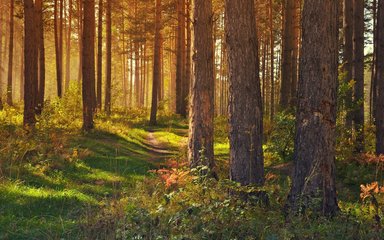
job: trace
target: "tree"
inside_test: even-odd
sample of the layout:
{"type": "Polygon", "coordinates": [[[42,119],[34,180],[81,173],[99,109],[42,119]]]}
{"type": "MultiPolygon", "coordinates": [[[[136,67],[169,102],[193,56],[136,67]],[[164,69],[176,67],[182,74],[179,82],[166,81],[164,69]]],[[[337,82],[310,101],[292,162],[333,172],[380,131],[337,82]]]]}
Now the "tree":
{"type": "Polygon", "coordinates": [[[36,112],[37,114],[41,114],[44,103],[45,89],[45,54],[44,33],[43,10],[43,0],[35,0],[37,30],[36,32],[39,45],[38,46],[38,57],[39,57],[38,61],[39,75],[38,73],[39,78],[38,83],[38,90],[36,106],[36,112]]]}
{"type": "Polygon", "coordinates": [[[177,56],[176,69],[176,113],[182,115],[180,116],[186,117],[186,96],[184,96],[185,91],[184,88],[189,86],[185,86],[185,77],[186,73],[185,68],[186,55],[185,32],[185,0],[177,0],[177,13],[178,17],[177,34],[177,47],[176,52],[177,56]]]}
{"type": "Polygon", "coordinates": [[[228,58],[230,90],[229,116],[230,132],[230,176],[232,180],[238,182],[243,185],[254,184],[262,184],[264,181],[264,168],[262,146],[262,133],[263,129],[262,118],[262,102],[260,88],[258,53],[258,41],[256,31],[256,21],[253,0],[226,0],[226,27],[228,58]]]}
{"type": "Polygon", "coordinates": [[[376,130],[376,154],[379,155],[384,154],[384,0],[378,0],[377,22],[376,29],[377,27],[377,32],[376,67],[377,96],[375,104],[376,106],[375,116],[376,130]]]}
{"type": "Polygon", "coordinates": [[[291,86],[296,85],[297,79],[297,65],[298,31],[298,26],[295,26],[297,22],[298,16],[297,6],[299,2],[298,0],[286,0],[284,4],[283,11],[283,15],[284,19],[283,24],[283,35],[282,39],[283,43],[281,76],[280,101],[280,109],[285,110],[291,106],[292,100],[296,96],[291,96],[291,86]]]}
{"type": "Polygon", "coordinates": [[[353,16],[354,21],[353,26],[354,30],[353,37],[353,48],[354,52],[353,57],[353,78],[355,82],[354,87],[354,102],[357,107],[353,115],[353,120],[356,133],[355,146],[355,151],[360,153],[364,151],[364,0],[353,0],[354,9],[353,10],[354,18],[353,16]]]}
{"type": "Polygon", "coordinates": [[[162,37],[161,33],[162,23],[162,5],[161,0],[156,0],[155,15],[155,37],[154,46],[153,69],[153,74],[152,97],[151,111],[150,120],[150,124],[152,125],[156,125],[156,119],[158,107],[158,102],[159,84],[161,80],[161,59],[162,37]]]}
{"type": "Polygon", "coordinates": [[[83,22],[82,49],[82,57],[83,61],[82,66],[82,79],[83,77],[82,86],[83,110],[83,130],[88,131],[94,128],[93,115],[94,111],[95,87],[95,25],[95,0],[83,0],[83,9],[84,13],[83,22]]]}
{"type": "Polygon", "coordinates": [[[106,39],[107,54],[106,65],[106,75],[105,96],[105,112],[109,115],[111,112],[111,74],[112,68],[111,70],[112,62],[112,32],[111,5],[111,1],[113,0],[107,0],[106,17],[106,30],[107,34],[106,39]]]}
{"type": "Polygon", "coordinates": [[[102,39],[103,27],[102,29],[103,21],[102,22],[103,14],[103,0],[99,0],[98,19],[98,42],[97,61],[97,107],[100,111],[101,110],[102,104],[102,39]]]}
{"type": "Polygon", "coordinates": [[[294,158],[295,170],[291,190],[288,197],[287,208],[294,212],[298,212],[310,208],[325,215],[332,215],[338,211],[335,182],[335,146],[336,102],[338,79],[338,1],[330,0],[319,1],[315,0],[305,0],[302,18],[302,47],[299,76],[298,102],[296,120],[296,132],[294,158]]]}
{"type": "Polygon", "coordinates": [[[208,166],[210,169],[214,169],[214,156],[213,141],[214,129],[213,125],[214,115],[214,63],[213,32],[212,5],[211,0],[195,0],[193,5],[194,31],[194,54],[193,61],[194,67],[191,93],[189,132],[188,157],[192,168],[202,165],[208,166]]]}
{"type": "MultiPolygon", "coordinates": [[[[343,19],[344,41],[344,46],[343,57],[344,63],[345,81],[348,85],[351,80],[352,82],[353,58],[353,2],[350,0],[343,0],[343,19]]],[[[352,95],[352,91],[348,88],[346,99],[347,114],[346,115],[346,126],[351,129],[352,127],[352,116],[351,111],[352,95]]]]}
{"type": "Polygon", "coordinates": [[[65,88],[66,92],[68,90],[71,78],[71,40],[72,30],[72,26],[73,4],[73,0],[69,0],[68,5],[68,23],[67,36],[66,55],[66,73],[65,88]]]}
{"type": "Polygon", "coordinates": [[[57,89],[57,93],[58,97],[62,98],[62,60],[61,43],[60,39],[59,34],[62,31],[59,29],[58,22],[58,1],[60,0],[54,0],[54,33],[55,45],[56,65],[56,73],[57,89]]]}
{"type": "Polygon", "coordinates": [[[10,0],[9,22],[10,31],[9,32],[9,46],[8,50],[9,52],[8,59],[9,57],[8,66],[8,72],[7,91],[7,104],[11,106],[13,105],[13,98],[12,100],[13,90],[12,86],[13,82],[13,60],[14,32],[14,0],[10,0]]]}
{"type": "Polygon", "coordinates": [[[24,77],[25,81],[24,86],[24,115],[23,122],[25,127],[33,127],[36,122],[35,113],[37,89],[38,79],[38,72],[37,53],[38,49],[36,29],[35,20],[35,12],[33,0],[24,0],[24,41],[24,57],[25,61],[24,70],[24,77]]]}

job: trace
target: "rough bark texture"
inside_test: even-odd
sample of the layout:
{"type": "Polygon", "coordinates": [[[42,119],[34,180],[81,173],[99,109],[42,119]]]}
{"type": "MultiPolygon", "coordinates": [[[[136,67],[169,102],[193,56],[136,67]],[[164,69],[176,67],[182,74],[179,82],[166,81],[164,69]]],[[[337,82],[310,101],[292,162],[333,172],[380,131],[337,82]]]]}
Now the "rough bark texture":
{"type": "Polygon", "coordinates": [[[83,79],[82,84],[83,106],[83,130],[88,131],[94,128],[93,117],[95,90],[95,47],[94,49],[95,41],[95,0],[83,0],[84,16],[83,21],[82,50],[83,58],[82,71],[82,77],[83,79]]]}
{"type": "Polygon", "coordinates": [[[185,37],[185,0],[177,0],[178,19],[177,42],[177,48],[176,79],[176,113],[186,117],[186,102],[184,94],[185,82],[185,74],[186,76],[185,67],[185,62],[186,58],[185,56],[186,52],[185,37]]]}
{"type": "Polygon", "coordinates": [[[333,0],[305,0],[304,5],[302,23],[302,51],[300,63],[298,102],[296,121],[296,132],[294,157],[295,161],[295,170],[291,189],[288,199],[287,208],[294,212],[306,211],[304,209],[310,208],[325,215],[331,215],[338,211],[335,183],[335,136],[336,112],[338,57],[338,2],[333,0]]]}
{"type": "Polygon", "coordinates": [[[106,31],[107,35],[106,38],[106,48],[107,52],[106,61],[106,75],[105,96],[105,111],[109,116],[111,112],[111,80],[112,68],[111,70],[112,62],[112,29],[111,8],[111,1],[113,0],[107,0],[106,15],[106,31]]]}
{"type": "Polygon", "coordinates": [[[193,49],[193,60],[194,68],[191,95],[189,131],[189,140],[188,157],[192,168],[201,165],[207,166],[212,170],[214,166],[213,132],[214,106],[214,65],[213,34],[212,4],[211,0],[194,0],[193,19],[194,36],[193,49]]]}
{"type": "Polygon", "coordinates": [[[35,12],[33,0],[24,0],[24,36],[25,34],[24,43],[24,59],[28,59],[28,61],[25,61],[24,74],[25,79],[24,90],[24,117],[23,122],[25,127],[32,127],[36,123],[35,112],[35,108],[36,104],[35,101],[37,93],[38,78],[38,74],[37,53],[38,47],[36,36],[35,12]]]}
{"type": "Polygon", "coordinates": [[[97,109],[101,110],[102,104],[102,35],[103,29],[102,25],[103,25],[102,19],[103,15],[103,0],[99,0],[99,4],[98,21],[98,42],[97,61],[97,109]]]}
{"type": "Polygon", "coordinates": [[[38,65],[39,71],[38,89],[38,93],[36,107],[36,112],[37,114],[41,114],[43,107],[44,103],[45,87],[45,55],[44,34],[43,12],[43,1],[41,0],[36,0],[35,2],[37,25],[37,38],[39,39],[38,52],[39,61],[38,65]]]}
{"type": "Polygon", "coordinates": [[[376,153],[379,155],[384,153],[384,0],[378,0],[378,4],[377,35],[377,47],[376,52],[377,50],[376,66],[377,88],[376,109],[377,109],[376,114],[376,153]]]}
{"type": "Polygon", "coordinates": [[[13,96],[12,98],[13,92],[13,64],[14,36],[14,0],[10,1],[9,22],[9,41],[8,52],[9,50],[8,59],[8,70],[7,91],[7,104],[11,106],[13,105],[13,96]]]}
{"type": "Polygon", "coordinates": [[[254,0],[226,0],[226,22],[227,26],[226,33],[228,55],[230,91],[229,118],[230,128],[230,176],[232,180],[238,182],[243,185],[254,184],[262,184],[264,181],[264,169],[262,147],[262,102],[260,90],[259,70],[258,61],[258,41],[256,31],[256,24],[254,6],[254,0]]]}
{"type": "Polygon", "coordinates": [[[157,115],[158,105],[158,101],[159,85],[161,78],[161,44],[162,38],[161,34],[162,22],[162,18],[161,14],[162,10],[161,0],[156,0],[155,26],[155,35],[154,46],[153,69],[153,76],[152,95],[152,99],[150,119],[150,124],[152,125],[156,125],[157,121],[156,119],[157,115]]]}
{"type": "Polygon", "coordinates": [[[285,2],[283,12],[284,10],[283,43],[281,77],[280,100],[280,109],[285,110],[290,107],[291,99],[296,96],[291,96],[291,86],[296,82],[297,76],[297,39],[298,37],[297,30],[294,30],[299,26],[295,26],[298,16],[298,9],[297,11],[298,0],[286,0],[285,2]]]}
{"type": "Polygon", "coordinates": [[[354,32],[353,39],[354,55],[353,60],[354,64],[353,73],[353,79],[355,80],[354,91],[354,102],[357,106],[353,117],[354,125],[356,133],[355,146],[355,151],[360,153],[364,151],[364,0],[353,0],[354,6],[354,32]]]}
{"type": "MultiPolygon", "coordinates": [[[[352,81],[353,53],[353,2],[350,0],[343,0],[343,11],[344,17],[343,15],[344,47],[344,57],[343,55],[344,60],[345,82],[348,83],[352,81]]],[[[348,90],[346,97],[346,103],[345,103],[347,110],[346,121],[346,125],[348,128],[352,128],[352,115],[351,111],[352,95],[352,91],[348,90]]]]}

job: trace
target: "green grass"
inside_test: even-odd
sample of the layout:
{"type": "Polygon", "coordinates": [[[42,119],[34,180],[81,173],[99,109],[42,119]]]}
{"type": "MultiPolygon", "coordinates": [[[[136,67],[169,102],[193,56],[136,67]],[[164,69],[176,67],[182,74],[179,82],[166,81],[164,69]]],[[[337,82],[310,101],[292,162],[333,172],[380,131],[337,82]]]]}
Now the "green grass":
{"type": "MultiPolygon", "coordinates": [[[[37,153],[33,150],[31,156],[20,162],[4,161],[2,168],[2,176],[0,186],[0,239],[75,239],[82,238],[89,220],[87,216],[94,216],[104,205],[129,195],[132,188],[148,174],[148,170],[156,168],[156,162],[162,162],[174,152],[162,153],[153,149],[157,146],[152,146],[147,140],[149,132],[138,125],[128,124],[121,115],[99,124],[95,131],[87,134],[82,134],[78,131],[69,128],[62,129],[54,128],[50,130],[38,129],[32,139],[21,135],[20,144],[29,145],[29,149],[36,149],[37,153]],[[51,142],[58,137],[59,147],[51,142]]],[[[9,121],[8,125],[0,130],[8,129],[13,138],[9,144],[2,142],[5,158],[15,154],[22,156],[24,150],[14,152],[20,121],[9,121]]],[[[168,146],[176,150],[179,142],[183,137],[173,132],[168,132],[169,127],[163,127],[155,134],[156,139],[160,145],[168,146]]],[[[15,157],[16,160],[24,157],[15,157]]]]}

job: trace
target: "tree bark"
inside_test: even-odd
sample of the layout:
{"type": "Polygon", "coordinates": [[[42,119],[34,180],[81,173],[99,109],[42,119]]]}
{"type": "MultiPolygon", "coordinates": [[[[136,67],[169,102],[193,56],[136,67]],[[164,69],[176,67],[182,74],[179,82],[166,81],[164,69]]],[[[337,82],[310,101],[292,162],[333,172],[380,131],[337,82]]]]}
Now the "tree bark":
{"type": "Polygon", "coordinates": [[[262,117],[262,102],[260,90],[259,68],[258,57],[258,41],[256,31],[256,21],[253,0],[225,0],[226,22],[227,27],[226,32],[228,56],[230,91],[229,116],[230,132],[229,136],[230,140],[230,179],[243,185],[264,183],[264,168],[262,146],[262,134],[263,130],[262,117]]]}
{"type": "Polygon", "coordinates": [[[212,4],[211,0],[194,0],[193,9],[193,19],[195,19],[193,26],[194,32],[193,53],[193,62],[194,66],[189,117],[189,135],[188,156],[191,168],[194,168],[200,165],[208,166],[212,171],[214,167],[214,151],[213,147],[214,125],[214,86],[215,82],[214,73],[214,62],[213,33],[212,4]]]}
{"type": "Polygon", "coordinates": [[[379,155],[384,154],[384,0],[378,0],[377,25],[377,43],[376,48],[377,56],[376,61],[377,95],[375,104],[376,106],[375,116],[376,130],[376,154],[379,155]]]}
{"type": "Polygon", "coordinates": [[[9,45],[8,52],[9,50],[8,59],[8,71],[7,90],[7,104],[11,106],[13,105],[13,77],[13,64],[14,36],[14,0],[10,0],[9,22],[9,45]]]}
{"type": "Polygon", "coordinates": [[[41,114],[43,107],[44,103],[45,87],[45,54],[44,33],[43,11],[43,1],[41,0],[36,0],[35,2],[37,25],[37,38],[39,39],[38,52],[38,67],[39,71],[38,78],[39,76],[38,85],[38,90],[36,108],[36,112],[37,114],[41,114]]]}
{"type": "Polygon", "coordinates": [[[73,0],[69,0],[68,5],[68,23],[67,36],[66,55],[66,74],[65,87],[65,91],[68,91],[71,79],[71,46],[72,26],[72,11],[73,0]]]}
{"type": "MultiPolygon", "coordinates": [[[[345,77],[345,81],[348,85],[352,81],[353,77],[352,78],[353,62],[353,2],[350,0],[344,0],[343,7],[344,8],[343,13],[344,15],[343,19],[344,41],[344,68],[346,79],[345,77]]],[[[352,129],[352,111],[351,113],[352,107],[352,91],[349,89],[346,94],[346,101],[345,105],[347,109],[346,110],[346,124],[347,128],[352,129]]]]}
{"type": "Polygon", "coordinates": [[[38,46],[36,36],[37,36],[36,31],[35,16],[35,12],[33,0],[24,0],[24,36],[25,34],[24,43],[24,57],[25,61],[24,74],[25,81],[24,88],[24,106],[23,123],[26,128],[29,128],[34,126],[36,122],[35,113],[36,99],[38,84],[38,65],[37,60],[38,46]]]}
{"type": "Polygon", "coordinates": [[[180,116],[186,117],[186,108],[184,92],[185,84],[185,62],[186,58],[185,56],[186,52],[185,37],[185,0],[177,0],[178,27],[177,28],[177,48],[176,79],[176,113],[182,115],[180,116]]]}
{"type": "Polygon", "coordinates": [[[62,98],[62,70],[61,61],[60,42],[59,35],[58,16],[58,9],[57,11],[58,5],[58,1],[60,0],[55,0],[54,3],[54,33],[55,45],[56,65],[56,73],[57,89],[57,93],[58,97],[62,98]]]}
{"type": "Polygon", "coordinates": [[[162,38],[161,34],[162,22],[162,5],[161,0],[156,0],[155,27],[154,53],[153,62],[153,74],[152,95],[152,99],[150,119],[150,125],[156,125],[157,123],[158,98],[159,88],[159,84],[161,80],[161,53],[160,55],[162,43],[161,45],[162,38]]]}
{"type": "Polygon", "coordinates": [[[111,112],[111,71],[112,61],[111,63],[112,57],[112,29],[111,8],[111,1],[113,0],[107,0],[106,15],[106,35],[107,33],[106,40],[106,48],[107,52],[106,61],[106,74],[105,105],[105,111],[109,116],[111,112]]]}
{"type": "Polygon", "coordinates": [[[319,1],[315,0],[305,0],[302,19],[302,52],[300,62],[298,102],[296,120],[296,132],[294,158],[295,170],[291,190],[288,197],[287,208],[295,213],[311,209],[324,215],[334,215],[338,210],[335,182],[335,133],[337,104],[338,66],[338,1],[330,0],[319,1]]]}
{"type": "Polygon", "coordinates": [[[95,87],[95,0],[83,0],[84,14],[83,23],[82,46],[83,61],[82,70],[82,74],[83,78],[82,85],[83,111],[83,130],[88,131],[94,128],[93,115],[94,111],[95,87]]]}
{"type": "Polygon", "coordinates": [[[354,6],[354,28],[353,43],[354,53],[353,60],[354,64],[353,73],[353,79],[355,80],[354,91],[354,102],[356,106],[357,106],[353,117],[355,130],[356,134],[355,145],[355,151],[359,153],[364,152],[364,0],[353,0],[354,6]]]}

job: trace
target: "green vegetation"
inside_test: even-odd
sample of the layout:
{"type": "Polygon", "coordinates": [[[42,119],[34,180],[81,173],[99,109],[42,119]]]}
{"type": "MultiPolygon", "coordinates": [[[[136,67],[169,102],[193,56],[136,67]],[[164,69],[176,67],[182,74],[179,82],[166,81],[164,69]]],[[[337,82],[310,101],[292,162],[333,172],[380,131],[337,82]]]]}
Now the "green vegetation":
{"type": "Polygon", "coordinates": [[[21,112],[16,108],[7,108],[0,114],[1,156],[0,213],[0,239],[197,239],[382,239],[384,233],[381,229],[384,199],[380,187],[368,186],[363,203],[360,197],[360,185],[382,180],[382,162],[368,155],[352,158],[346,153],[353,150],[339,142],[337,163],[338,185],[341,213],[333,219],[327,219],[308,212],[304,215],[293,217],[285,217],[284,206],[289,189],[292,170],[292,143],[282,139],[294,139],[286,133],[293,125],[292,116],[282,114],[277,116],[274,124],[266,133],[266,184],[262,189],[255,187],[240,187],[228,180],[228,156],[227,121],[222,118],[216,119],[215,149],[217,158],[217,170],[220,177],[219,181],[209,178],[198,169],[190,170],[185,162],[187,138],[187,123],[177,117],[163,115],[159,120],[159,127],[148,128],[145,119],[145,112],[115,113],[110,118],[100,114],[97,119],[97,129],[89,133],[80,133],[80,116],[78,110],[73,111],[76,101],[61,107],[62,101],[52,102],[46,106],[46,113],[42,116],[33,134],[27,134],[21,125],[21,112]],[[246,191],[251,197],[243,198],[246,191]]]}

